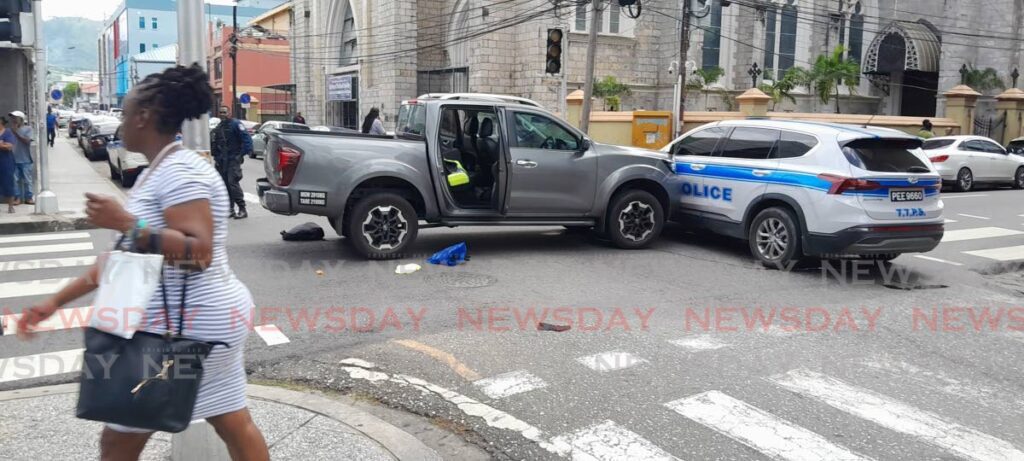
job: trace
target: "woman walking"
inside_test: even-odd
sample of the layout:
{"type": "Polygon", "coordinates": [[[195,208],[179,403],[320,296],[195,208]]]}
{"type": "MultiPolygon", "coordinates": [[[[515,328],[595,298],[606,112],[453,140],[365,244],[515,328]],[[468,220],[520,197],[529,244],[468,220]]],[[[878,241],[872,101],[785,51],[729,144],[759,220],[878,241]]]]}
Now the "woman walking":
{"type": "Polygon", "coordinates": [[[8,208],[8,213],[15,213],[14,205],[16,192],[15,189],[15,170],[16,166],[14,156],[14,150],[18,141],[9,127],[10,121],[4,117],[0,117],[0,197],[5,198],[8,208]]]}
{"type": "MultiPolygon", "coordinates": [[[[125,207],[110,197],[87,194],[87,213],[91,222],[99,227],[118,231],[143,251],[158,251],[164,255],[164,288],[169,299],[179,299],[185,289],[187,294],[181,306],[170,305],[170,318],[177,318],[182,307],[188,308],[182,336],[199,340],[225,342],[231,347],[216,347],[204,363],[204,370],[192,419],[206,419],[225,442],[233,460],[269,460],[266,442],[252,420],[247,407],[243,352],[254,303],[247,288],[235,277],[228,264],[226,248],[228,218],[230,207],[226,188],[213,166],[196,152],[184,148],[174,139],[184,120],[197,118],[210,110],[213,98],[207,75],[199,66],[186,67],[178,66],[148,77],[134,88],[125,100],[121,130],[124,146],[128,151],[144,153],[150,164],[133,188],[125,207]]],[[[147,430],[107,424],[101,435],[100,448],[102,461],[137,460],[153,432],[147,430]]],[[[37,324],[62,306],[94,290],[101,270],[96,266],[41,305],[32,308],[20,318],[18,331],[28,335],[37,324]]],[[[146,310],[146,331],[162,334],[170,327],[158,320],[164,318],[163,294],[158,289],[146,310]]]]}
{"type": "Polygon", "coordinates": [[[373,107],[365,118],[361,128],[361,132],[366,134],[381,135],[386,135],[383,125],[379,118],[379,109],[373,107]]]}

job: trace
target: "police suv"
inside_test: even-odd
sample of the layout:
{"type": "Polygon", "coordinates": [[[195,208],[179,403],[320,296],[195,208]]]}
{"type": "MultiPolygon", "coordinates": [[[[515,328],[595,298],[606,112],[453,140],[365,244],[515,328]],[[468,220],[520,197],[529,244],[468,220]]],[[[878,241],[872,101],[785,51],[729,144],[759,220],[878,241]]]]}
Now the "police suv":
{"type": "Polygon", "coordinates": [[[786,267],[807,257],[838,258],[851,257],[890,260],[906,252],[928,252],[938,245],[944,232],[940,194],[941,178],[920,148],[923,140],[896,130],[799,121],[761,120],[739,120],[710,123],[685,134],[662,149],[669,153],[676,172],[672,220],[705,228],[718,233],[748,240],[751,253],[767,267],[786,267]]]}

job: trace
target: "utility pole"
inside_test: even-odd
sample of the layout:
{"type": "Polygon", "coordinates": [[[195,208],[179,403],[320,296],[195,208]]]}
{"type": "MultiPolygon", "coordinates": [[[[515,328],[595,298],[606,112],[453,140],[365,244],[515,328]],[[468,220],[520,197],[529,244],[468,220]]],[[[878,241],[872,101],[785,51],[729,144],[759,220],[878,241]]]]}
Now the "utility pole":
{"type": "Polygon", "coordinates": [[[35,214],[52,214],[58,212],[58,202],[56,194],[49,189],[49,161],[47,153],[47,144],[44,137],[46,128],[46,111],[48,95],[46,77],[47,63],[43,31],[42,0],[33,0],[32,10],[34,21],[34,41],[35,61],[34,66],[37,96],[35,120],[37,125],[36,136],[36,142],[39,165],[39,192],[36,197],[35,214]]]}
{"type": "Polygon", "coordinates": [[[232,28],[230,55],[232,62],[232,116],[237,119],[241,118],[239,113],[240,109],[237,92],[237,51],[238,35],[237,12],[237,0],[236,0],[232,10],[233,19],[232,28]]]}
{"type": "Polygon", "coordinates": [[[591,114],[595,66],[595,61],[598,35],[597,30],[600,24],[600,3],[605,0],[591,0],[591,14],[588,32],[588,36],[587,59],[585,73],[584,96],[580,124],[580,129],[585,133],[589,134],[590,115],[591,114]]]}
{"type": "MultiPolygon", "coordinates": [[[[206,33],[204,19],[203,0],[178,0],[178,8],[177,12],[178,20],[179,54],[178,61],[179,65],[188,66],[198,64],[205,69],[207,57],[205,43],[206,33]]],[[[210,149],[209,114],[203,114],[198,120],[186,120],[182,126],[182,140],[185,147],[209,156],[210,149]]]]}
{"type": "Polygon", "coordinates": [[[680,47],[678,69],[679,88],[678,113],[678,118],[675,122],[676,124],[676,136],[683,133],[686,96],[686,86],[687,68],[686,64],[688,57],[690,22],[690,10],[689,6],[690,0],[681,0],[682,6],[682,20],[680,28],[680,47]]]}

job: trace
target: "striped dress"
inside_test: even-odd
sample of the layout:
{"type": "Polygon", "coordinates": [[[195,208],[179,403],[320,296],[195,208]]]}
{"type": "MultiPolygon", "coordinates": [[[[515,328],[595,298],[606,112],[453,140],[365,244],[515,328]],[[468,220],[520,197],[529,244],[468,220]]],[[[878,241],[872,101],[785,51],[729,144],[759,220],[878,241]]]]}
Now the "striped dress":
{"type": "MultiPolygon", "coordinates": [[[[169,154],[152,169],[145,170],[130,193],[126,209],[137,218],[146,220],[151,229],[166,228],[163,214],[165,209],[195,200],[209,200],[212,212],[214,229],[212,265],[202,272],[188,274],[183,335],[191,339],[226,342],[232,347],[215,346],[204,366],[204,371],[193,416],[194,421],[233,412],[246,408],[246,378],[243,353],[246,339],[250,330],[254,305],[250,292],[235,276],[229,267],[226,247],[228,235],[228,218],[231,210],[227,190],[220,176],[210,163],[194,151],[182,149],[169,154]]],[[[172,330],[177,332],[184,272],[168,265],[164,270],[172,330]]],[[[159,287],[146,310],[146,330],[157,334],[167,331],[163,308],[163,297],[159,287]]]]}

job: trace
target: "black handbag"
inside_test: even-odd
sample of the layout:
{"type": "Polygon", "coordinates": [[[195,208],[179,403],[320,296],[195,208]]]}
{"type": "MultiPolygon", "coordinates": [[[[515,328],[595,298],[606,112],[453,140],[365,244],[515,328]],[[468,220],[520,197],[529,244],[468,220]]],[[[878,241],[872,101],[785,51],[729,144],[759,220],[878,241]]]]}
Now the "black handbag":
{"type": "MultiPolygon", "coordinates": [[[[185,430],[190,424],[203,374],[203,363],[216,345],[230,346],[226,343],[195,340],[183,337],[185,302],[188,275],[184,275],[177,334],[172,333],[165,281],[161,285],[165,321],[168,331],[165,335],[136,330],[131,340],[90,327],[85,330],[85,348],[76,416],[83,419],[149,430],[177,433],[185,430]]],[[[190,250],[186,244],[186,261],[190,256],[190,250]]]]}

